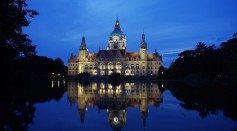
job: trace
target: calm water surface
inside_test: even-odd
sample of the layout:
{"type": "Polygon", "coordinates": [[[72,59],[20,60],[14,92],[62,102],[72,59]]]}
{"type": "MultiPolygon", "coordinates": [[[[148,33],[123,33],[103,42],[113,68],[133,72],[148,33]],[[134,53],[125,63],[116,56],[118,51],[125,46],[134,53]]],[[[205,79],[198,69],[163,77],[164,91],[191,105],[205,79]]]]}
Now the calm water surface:
{"type": "MultiPolygon", "coordinates": [[[[143,82],[127,82],[117,83],[95,82],[81,84],[75,81],[61,81],[33,82],[29,85],[23,88],[28,91],[13,93],[15,96],[6,97],[5,101],[1,100],[1,104],[5,104],[5,106],[1,111],[1,130],[28,130],[32,131],[71,130],[139,130],[227,130],[237,130],[236,103],[236,92],[232,89],[223,90],[223,88],[215,87],[192,87],[177,83],[153,82],[141,83],[143,82]],[[22,96],[14,98],[17,94],[22,96]],[[25,99],[23,96],[27,96],[25,99]]],[[[12,90],[6,92],[11,92],[12,90]]]]}

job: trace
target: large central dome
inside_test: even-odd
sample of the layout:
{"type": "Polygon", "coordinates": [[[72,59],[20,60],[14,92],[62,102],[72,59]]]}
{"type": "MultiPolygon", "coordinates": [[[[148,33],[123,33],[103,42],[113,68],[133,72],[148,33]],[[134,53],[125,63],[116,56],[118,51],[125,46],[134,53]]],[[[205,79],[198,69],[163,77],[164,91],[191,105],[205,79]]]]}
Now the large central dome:
{"type": "Polygon", "coordinates": [[[122,29],[114,29],[111,33],[110,37],[118,36],[119,37],[123,37],[124,35],[122,31],[120,30],[122,29]]]}
{"type": "Polygon", "coordinates": [[[126,38],[122,31],[121,32],[120,23],[118,19],[119,18],[117,18],[114,29],[111,33],[108,40],[108,50],[122,50],[126,49],[126,38]]]}
{"type": "Polygon", "coordinates": [[[119,37],[123,37],[124,35],[122,31],[121,32],[120,24],[118,18],[117,18],[114,30],[112,31],[110,37],[118,36],[119,37]]]}

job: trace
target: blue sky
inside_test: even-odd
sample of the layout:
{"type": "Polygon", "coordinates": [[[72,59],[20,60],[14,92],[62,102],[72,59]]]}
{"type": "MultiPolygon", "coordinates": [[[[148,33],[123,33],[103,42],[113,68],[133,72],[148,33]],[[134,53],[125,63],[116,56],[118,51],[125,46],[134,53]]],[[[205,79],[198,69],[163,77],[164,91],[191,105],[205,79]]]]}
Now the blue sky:
{"type": "Polygon", "coordinates": [[[33,0],[29,2],[29,8],[39,11],[39,15],[29,21],[31,21],[31,25],[23,30],[28,34],[32,40],[34,45],[37,45],[37,49],[38,55],[46,56],[54,58],[61,57],[67,66],[67,60],[71,52],[78,55],[78,49],[84,32],[88,49],[90,53],[97,53],[99,45],[102,49],[106,49],[108,37],[113,30],[117,15],[120,21],[122,31],[125,33],[127,40],[127,45],[128,51],[139,51],[139,44],[141,41],[141,35],[144,29],[146,36],[146,40],[148,44],[148,53],[153,53],[155,48],[163,57],[164,66],[169,66],[172,61],[174,61],[178,53],[184,50],[193,48],[199,41],[204,42],[209,45],[212,44],[218,44],[232,37],[233,33],[237,32],[237,19],[236,10],[237,0],[178,0],[177,1],[171,0],[69,0],[33,0]]]}

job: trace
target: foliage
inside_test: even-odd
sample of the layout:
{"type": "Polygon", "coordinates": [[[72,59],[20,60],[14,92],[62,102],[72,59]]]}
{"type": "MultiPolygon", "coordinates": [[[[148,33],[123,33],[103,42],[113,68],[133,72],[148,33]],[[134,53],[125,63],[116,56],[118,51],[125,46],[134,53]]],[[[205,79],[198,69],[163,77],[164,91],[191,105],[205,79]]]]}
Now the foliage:
{"type": "Polygon", "coordinates": [[[112,74],[108,76],[108,79],[111,81],[118,81],[122,78],[121,77],[120,73],[112,73],[112,74]]]}
{"type": "Polygon", "coordinates": [[[236,80],[237,76],[237,37],[235,37],[231,39],[226,42],[223,42],[221,45],[221,49],[223,57],[224,58],[223,61],[226,66],[228,71],[228,75],[232,78],[236,80]]]}
{"type": "Polygon", "coordinates": [[[21,28],[29,26],[30,22],[27,18],[32,18],[39,13],[33,10],[26,9],[27,5],[26,0],[2,0],[0,3],[0,54],[0,58],[2,62],[2,66],[1,70],[2,74],[9,74],[10,71],[14,72],[14,68],[16,68],[17,63],[16,63],[19,58],[23,57],[27,57],[36,54],[35,47],[36,46],[31,45],[31,41],[28,37],[28,35],[23,33],[23,29],[21,28]]]}
{"type": "Polygon", "coordinates": [[[1,73],[1,77],[20,75],[26,76],[31,75],[48,75],[53,72],[55,73],[66,74],[66,68],[60,58],[54,60],[46,57],[36,56],[36,46],[31,45],[32,41],[28,37],[28,35],[23,33],[23,27],[27,27],[30,23],[29,18],[34,18],[34,16],[38,15],[38,12],[34,10],[26,9],[28,5],[26,0],[2,0],[0,3],[0,51],[1,67],[0,69],[1,73]]]}
{"type": "Polygon", "coordinates": [[[161,65],[158,71],[158,77],[161,78],[167,77],[169,73],[167,68],[162,65],[162,67],[161,65]]]}
{"type": "Polygon", "coordinates": [[[90,77],[90,74],[87,72],[83,72],[85,73],[81,73],[77,75],[76,74],[76,79],[82,79],[90,77]]]}
{"type": "Polygon", "coordinates": [[[12,51],[12,55],[15,55],[15,57],[28,56],[29,56],[36,53],[35,50],[35,46],[32,46],[31,44],[32,40],[28,39],[28,35],[23,33],[22,27],[24,27],[29,26],[30,22],[27,18],[31,17],[32,18],[39,13],[33,10],[26,9],[27,5],[26,0],[4,0],[0,2],[0,37],[0,42],[2,47],[0,48],[7,48],[12,51]]]}
{"type": "Polygon", "coordinates": [[[216,48],[214,45],[208,46],[204,45],[206,44],[202,42],[199,42],[194,50],[186,50],[180,53],[178,58],[172,63],[169,69],[169,71],[171,75],[176,77],[185,76],[192,74],[200,74],[206,76],[215,76],[226,75],[227,71],[225,63],[224,64],[223,50],[221,49],[216,48]]]}
{"type": "Polygon", "coordinates": [[[25,75],[46,75],[48,76],[52,74],[52,73],[56,75],[57,74],[66,75],[66,67],[65,67],[63,62],[60,58],[56,58],[54,61],[52,58],[48,58],[44,56],[37,56],[35,55],[33,56],[22,58],[21,59],[19,62],[19,70],[15,72],[24,72],[25,75]]]}

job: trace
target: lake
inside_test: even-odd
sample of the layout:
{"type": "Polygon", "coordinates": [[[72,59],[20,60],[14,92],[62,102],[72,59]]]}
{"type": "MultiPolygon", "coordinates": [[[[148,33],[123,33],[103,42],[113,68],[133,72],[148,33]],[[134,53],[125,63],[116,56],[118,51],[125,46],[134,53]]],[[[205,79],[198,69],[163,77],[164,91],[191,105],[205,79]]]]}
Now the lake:
{"type": "Polygon", "coordinates": [[[91,82],[81,83],[74,81],[43,79],[33,79],[17,82],[10,81],[4,83],[4,90],[0,93],[1,97],[0,130],[12,130],[47,131],[56,130],[61,131],[72,130],[90,130],[118,131],[137,130],[147,131],[154,130],[237,130],[237,108],[236,101],[237,93],[235,88],[219,86],[218,85],[208,86],[191,86],[186,84],[175,82],[119,82],[115,83],[101,82],[91,82]]]}

